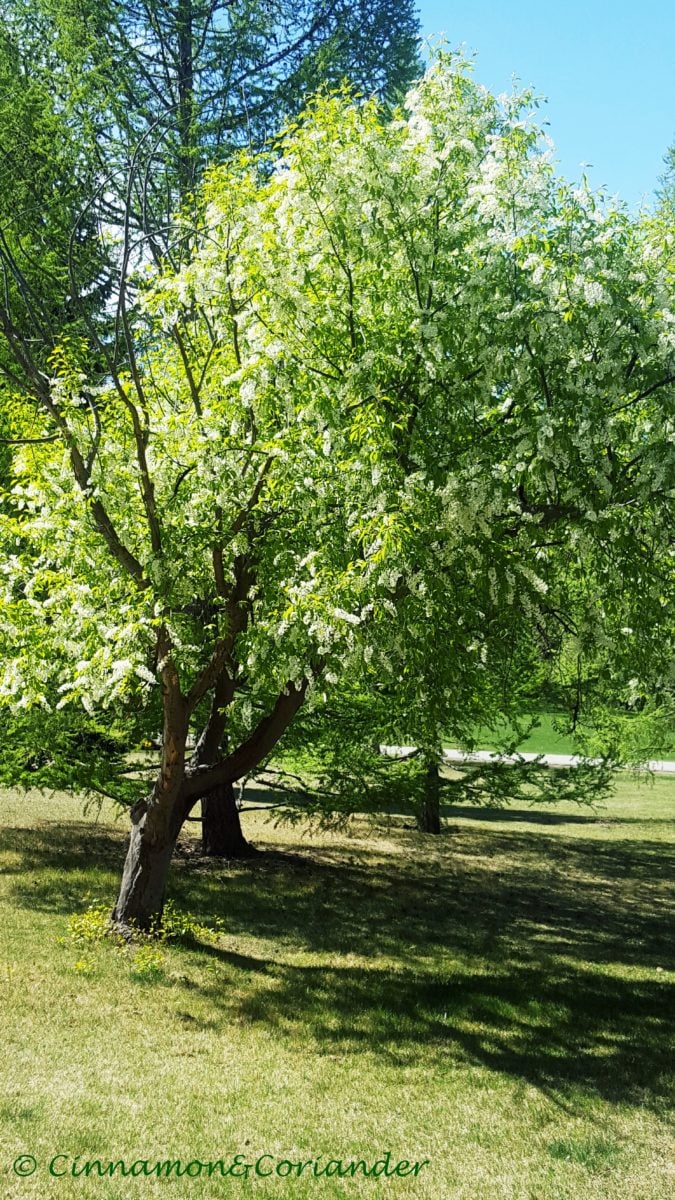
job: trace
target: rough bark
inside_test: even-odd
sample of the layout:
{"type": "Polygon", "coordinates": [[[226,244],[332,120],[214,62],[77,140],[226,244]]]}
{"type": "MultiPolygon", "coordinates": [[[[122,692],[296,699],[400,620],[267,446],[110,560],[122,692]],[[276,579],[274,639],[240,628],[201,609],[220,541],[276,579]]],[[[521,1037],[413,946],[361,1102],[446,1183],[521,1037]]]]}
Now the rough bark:
{"type": "Polygon", "coordinates": [[[420,832],[438,835],[441,831],[440,810],[440,780],[437,762],[430,762],[427,766],[424,784],[424,789],[421,807],[417,819],[417,825],[420,832]]]}
{"type": "Polygon", "coordinates": [[[133,933],[134,929],[149,931],[159,928],[163,911],[169,867],[179,832],[187,814],[183,800],[186,743],[188,728],[188,709],[180,688],[178,674],[170,655],[171,644],[165,628],[161,627],[158,633],[158,653],[165,661],[161,672],[163,696],[164,716],[161,763],[152,793],[133,808],[131,813],[132,827],[119,894],[112,916],[115,926],[124,933],[133,933]]]}
{"type": "Polygon", "coordinates": [[[261,719],[253,733],[233,751],[213,765],[203,766],[201,757],[197,754],[192,760],[185,779],[184,794],[187,801],[192,804],[199,798],[218,787],[225,781],[235,782],[251,772],[274,748],[303,704],[309,680],[304,679],[298,684],[290,682],[277,699],[271,712],[261,719]]]}
{"type": "MultiPolygon", "coordinates": [[[[180,829],[197,800],[205,801],[207,809],[206,836],[211,841],[210,817],[217,821],[217,830],[213,835],[214,852],[220,854],[219,846],[223,848],[225,857],[242,857],[256,852],[243,837],[233,793],[233,783],[261,761],[277,743],[304,700],[308,680],[298,685],[289,683],[277,700],[270,714],[262,719],[250,737],[232,753],[213,766],[202,767],[202,754],[208,763],[221,738],[220,721],[210,723],[204,739],[200,741],[190,764],[186,766],[185,753],[190,707],[180,690],[177,673],[162,643],[158,649],[165,661],[162,676],[164,699],[164,727],[160,770],[152,794],[132,810],[132,829],[119,895],[113,914],[114,925],[124,933],[157,928],[161,922],[169,867],[180,829]]],[[[216,702],[213,707],[223,716],[223,711],[216,702]]]]}
{"type": "Polygon", "coordinates": [[[237,807],[232,783],[225,783],[219,788],[201,798],[202,826],[202,852],[205,856],[238,859],[249,857],[257,853],[244,836],[237,807]]]}
{"type": "Polygon", "coordinates": [[[148,932],[158,928],[162,916],[169,868],[178,833],[168,832],[163,839],[154,835],[145,804],[140,806],[142,814],[132,814],[132,828],[118,897],[112,916],[115,927],[125,933],[132,933],[136,930],[148,932]]]}

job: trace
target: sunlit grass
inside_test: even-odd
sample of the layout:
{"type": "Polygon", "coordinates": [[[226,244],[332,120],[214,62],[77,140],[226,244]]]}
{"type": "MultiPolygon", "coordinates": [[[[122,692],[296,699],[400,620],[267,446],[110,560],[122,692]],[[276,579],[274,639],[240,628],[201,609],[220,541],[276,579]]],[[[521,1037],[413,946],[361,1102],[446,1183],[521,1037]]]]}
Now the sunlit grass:
{"type": "MultiPolygon", "coordinates": [[[[536,716],[537,724],[519,746],[520,751],[539,753],[574,754],[577,750],[572,736],[567,732],[562,732],[564,725],[562,718],[551,712],[541,711],[536,716]]],[[[478,737],[478,749],[494,749],[499,741],[495,731],[484,731],[478,737]]],[[[513,736],[513,731],[505,725],[503,732],[506,737],[513,736]]]]}
{"type": "MultiPolygon", "coordinates": [[[[579,746],[568,727],[569,717],[564,714],[542,710],[528,718],[523,716],[524,723],[536,719],[536,724],[519,746],[520,751],[539,754],[579,754],[579,746]]],[[[500,733],[507,738],[515,736],[512,728],[505,724],[501,730],[483,730],[478,734],[477,749],[493,749],[498,747],[500,733]]],[[[675,759],[675,741],[671,739],[670,743],[663,752],[659,751],[655,756],[675,759]]]]}
{"type": "Polygon", "coordinates": [[[354,837],[276,829],[263,813],[247,814],[246,832],[265,853],[245,864],[206,863],[197,856],[193,830],[183,841],[171,879],[171,899],[204,925],[223,920],[223,936],[150,947],[147,954],[69,936],[68,917],[98,902],[113,903],[127,827],[104,812],[97,824],[71,797],[0,797],[0,903],[3,1096],[0,1111],[0,1180],[8,1199],[99,1197],[116,1200],[169,1193],[175,1196],[415,1196],[430,1200],[663,1200],[672,1193],[668,1060],[672,971],[669,912],[675,780],[658,779],[652,787],[624,778],[603,810],[449,810],[442,838],[419,836],[403,820],[373,825],[356,822],[354,837]],[[212,1160],[232,1155],[379,1159],[389,1149],[394,1159],[432,1160],[417,1179],[192,1180],[48,1178],[44,1165],[57,1152],[93,1158],[212,1160]],[[17,1179],[10,1166],[19,1153],[33,1153],[42,1167],[32,1178],[17,1179]]]}

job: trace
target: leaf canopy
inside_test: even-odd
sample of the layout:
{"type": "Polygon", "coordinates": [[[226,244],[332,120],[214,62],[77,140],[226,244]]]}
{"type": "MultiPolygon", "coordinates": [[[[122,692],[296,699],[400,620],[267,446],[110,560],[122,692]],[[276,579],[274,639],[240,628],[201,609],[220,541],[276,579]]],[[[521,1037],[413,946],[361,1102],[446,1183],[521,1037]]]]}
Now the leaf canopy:
{"type": "Polygon", "coordinates": [[[154,705],[164,665],[156,630],[165,629],[184,694],[194,694],[196,720],[217,676],[213,661],[229,664],[228,742],[239,745],[276,695],[293,684],[305,689],[310,712],[357,680],[385,682],[419,741],[435,746],[441,726],[469,738],[471,727],[509,707],[523,674],[546,656],[619,698],[667,693],[672,649],[672,429],[675,388],[674,245],[657,222],[638,223],[622,209],[556,177],[530,92],[497,100],[473,81],[467,63],[441,52],[394,118],[374,100],[357,100],[346,90],[319,97],[286,133],[274,161],[244,153],[210,172],[201,197],[191,262],[178,271],[144,270],[134,283],[144,296],[132,330],[136,356],[126,372],[93,374],[87,347],[73,338],[54,353],[49,395],[18,397],[9,419],[23,429],[22,406],[42,413],[37,433],[56,439],[19,450],[1,528],[6,553],[0,595],[1,699],[15,709],[154,705]]]}

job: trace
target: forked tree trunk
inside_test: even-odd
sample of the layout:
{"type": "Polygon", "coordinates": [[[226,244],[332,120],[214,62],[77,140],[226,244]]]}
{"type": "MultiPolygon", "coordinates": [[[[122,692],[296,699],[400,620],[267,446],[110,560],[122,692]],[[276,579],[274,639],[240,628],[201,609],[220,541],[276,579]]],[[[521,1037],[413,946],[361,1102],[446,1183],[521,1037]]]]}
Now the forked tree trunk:
{"type": "MultiPolygon", "coordinates": [[[[208,781],[209,770],[197,751],[196,758],[186,773],[185,750],[191,697],[193,706],[200,697],[199,689],[194,697],[195,685],[186,699],[180,693],[176,668],[170,662],[163,673],[165,713],[160,770],[152,794],[132,810],[132,828],[119,895],[112,916],[116,928],[127,935],[135,929],[146,931],[158,928],[161,922],[170,862],[180,830],[203,789],[209,811],[213,797],[218,824],[216,845],[225,846],[228,857],[256,852],[246,842],[242,833],[231,783],[219,782],[220,771],[208,781]]],[[[301,685],[289,684],[279,696],[271,712],[260,721],[254,733],[232,753],[227,761],[230,779],[242,778],[273,749],[304,700],[307,684],[306,679],[301,685]]],[[[207,818],[207,834],[210,838],[210,823],[207,818]]]]}
{"type": "Polygon", "coordinates": [[[437,762],[428,762],[424,784],[424,789],[421,807],[417,819],[418,830],[425,833],[440,834],[441,830],[440,813],[440,780],[437,762]]]}
{"type": "Polygon", "coordinates": [[[251,856],[257,852],[244,837],[232,783],[225,783],[218,789],[201,798],[202,826],[202,853],[206,856],[230,859],[239,859],[251,856]]]}

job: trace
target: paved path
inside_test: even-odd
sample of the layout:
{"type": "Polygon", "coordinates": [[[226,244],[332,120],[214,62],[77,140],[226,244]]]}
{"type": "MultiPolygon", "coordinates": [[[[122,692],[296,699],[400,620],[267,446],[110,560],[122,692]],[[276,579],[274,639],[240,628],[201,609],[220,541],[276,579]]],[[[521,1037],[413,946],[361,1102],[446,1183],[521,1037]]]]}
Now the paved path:
{"type": "MultiPolygon", "coordinates": [[[[451,762],[486,762],[497,761],[517,763],[521,761],[530,762],[540,758],[544,765],[554,768],[567,768],[576,766],[585,761],[581,756],[558,754],[538,754],[530,752],[522,752],[518,754],[501,756],[494,752],[483,750],[467,753],[454,749],[445,749],[443,753],[445,759],[451,762]]],[[[650,760],[645,766],[652,772],[659,773],[675,774],[675,760],[650,760]]],[[[415,746],[380,746],[381,752],[392,757],[401,757],[414,752],[415,746]]],[[[586,760],[599,765],[600,760],[586,760]]]]}

